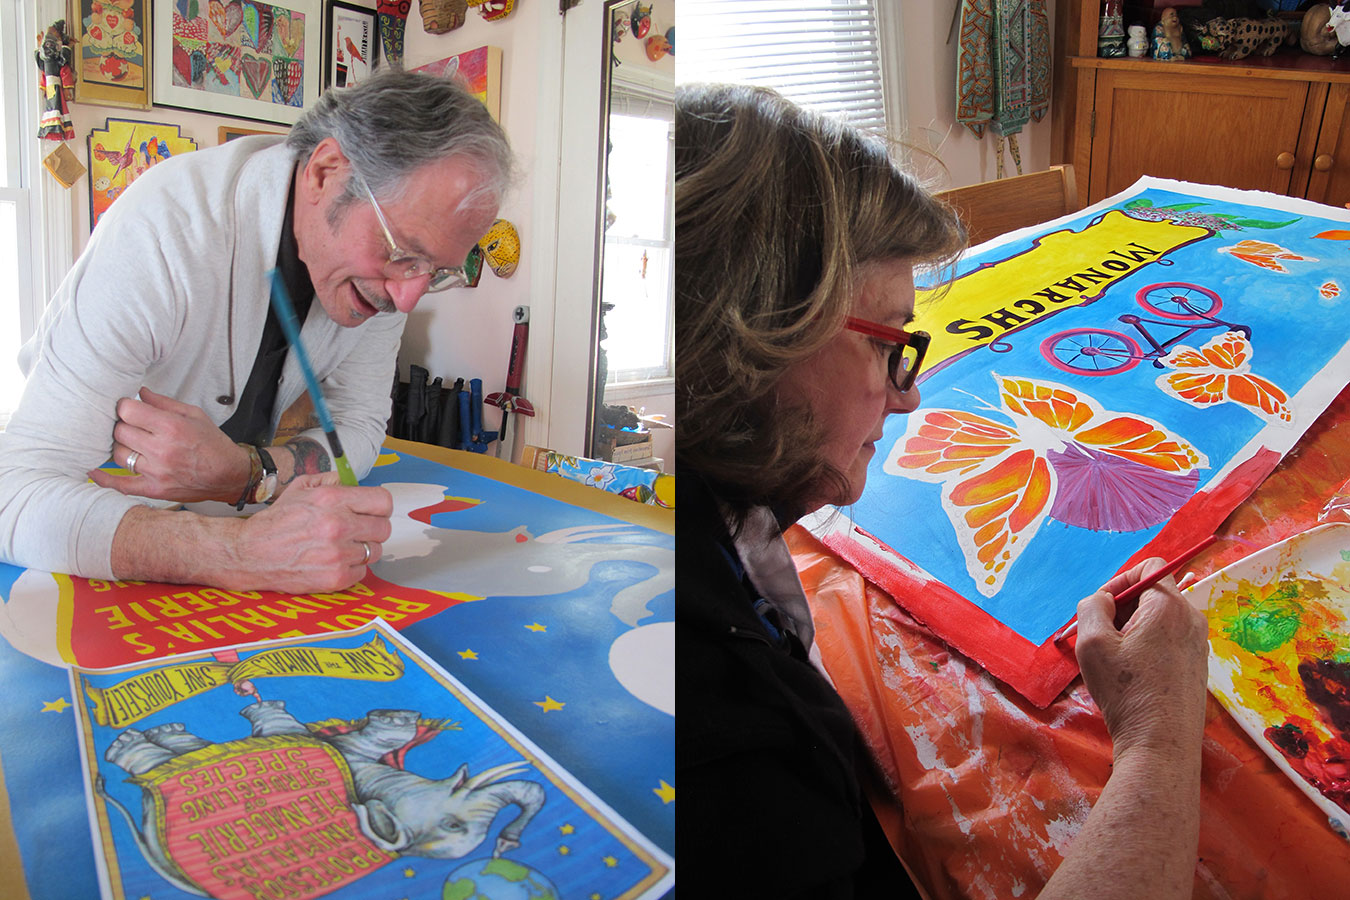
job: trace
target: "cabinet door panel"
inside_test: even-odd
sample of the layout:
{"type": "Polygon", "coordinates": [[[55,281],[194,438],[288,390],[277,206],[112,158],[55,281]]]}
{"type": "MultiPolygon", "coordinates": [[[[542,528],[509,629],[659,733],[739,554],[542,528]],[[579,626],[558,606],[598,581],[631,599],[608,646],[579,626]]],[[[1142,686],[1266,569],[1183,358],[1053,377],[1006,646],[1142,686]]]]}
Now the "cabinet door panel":
{"type": "Polygon", "coordinates": [[[1241,78],[1101,70],[1098,74],[1095,102],[1096,121],[1092,149],[1090,197],[1091,203],[1124,189],[1144,174],[1233,187],[1288,193],[1308,87],[1306,82],[1245,77],[1241,78]],[[1283,165],[1277,159],[1287,152],[1283,165]]]}
{"type": "Polygon", "coordinates": [[[1335,205],[1343,205],[1350,201],[1350,107],[1350,85],[1338,83],[1331,85],[1313,159],[1307,194],[1308,199],[1335,205]]]}

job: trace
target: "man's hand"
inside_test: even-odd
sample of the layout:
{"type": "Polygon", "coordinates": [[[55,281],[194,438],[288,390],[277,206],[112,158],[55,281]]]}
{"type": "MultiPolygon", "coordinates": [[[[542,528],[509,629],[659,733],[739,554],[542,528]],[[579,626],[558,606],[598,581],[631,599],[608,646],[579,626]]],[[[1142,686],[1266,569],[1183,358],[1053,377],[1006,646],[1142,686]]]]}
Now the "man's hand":
{"type": "Polygon", "coordinates": [[[345,589],[364,577],[367,565],[377,561],[391,532],[392,496],[384,487],[345,487],[335,472],[298,476],[276,503],[247,518],[209,517],[189,512],[137,507],[125,514],[113,538],[112,570],[119,579],[208,584],[233,590],[269,590],[290,593],[326,592],[345,589]]]}
{"type": "Polygon", "coordinates": [[[382,554],[382,544],[391,534],[392,495],[382,487],[341,487],[337,472],[298,476],[276,503],[246,519],[234,545],[240,577],[248,589],[265,589],[295,593],[341,590],[356,583],[382,554]]]}
{"type": "Polygon", "coordinates": [[[1113,596],[1161,567],[1164,561],[1152,558],[1113,578],[1099,591],[1079,602],[1077,656],[1087,686],[1102,713],[1118,756],[1137,746],[1155,748],[1198,742],[1204,721],[1207,648],[1206,618],[1182,599],[1170,575],[1143,593],[1137,609],[1120,630],[1115,627],[1116,606],[1113,596]]]}
{"type": "Polygon", "coordinates": [[[132,495],[183,502],[217,500],[232,503],[236,502],[250,476],[249,455],[207,417],[200,408],[154,392],[144,387],[140,391],[140,400],[124,397],[118,401],[116,409],[118,420],[113,429],[113,461],[126,467],[129,455],[135,452],[134,478],[118,476],[100,469],[91,470],[88,477],[98,485],[132,495]]]}

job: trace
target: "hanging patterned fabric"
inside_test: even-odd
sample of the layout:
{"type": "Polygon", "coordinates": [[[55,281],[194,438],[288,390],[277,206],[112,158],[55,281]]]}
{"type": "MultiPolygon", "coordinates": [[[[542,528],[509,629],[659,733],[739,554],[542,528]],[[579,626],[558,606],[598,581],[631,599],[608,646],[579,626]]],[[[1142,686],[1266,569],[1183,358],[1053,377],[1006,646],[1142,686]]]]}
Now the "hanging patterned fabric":
{"type": "Polygon", "coordinates": [[[1019,174],[1021,170],[1020,152],[1015,136],[1029,120],[1041,121],[1049,107],[1050,51],[1048,19],[1044,0],[961,0],[958,60],[957,120],[980,138],[988,125],[998,139],[998,175],[1003,176],[1003,138],[1007,137],[1019,174]]]}
{"type": "Polygon", "coordinates": [[[411,6],[411,0],[377,0],[378,25],[385,62],[396,69],[401,67],[403,57],[406,22],[411,6]]]}

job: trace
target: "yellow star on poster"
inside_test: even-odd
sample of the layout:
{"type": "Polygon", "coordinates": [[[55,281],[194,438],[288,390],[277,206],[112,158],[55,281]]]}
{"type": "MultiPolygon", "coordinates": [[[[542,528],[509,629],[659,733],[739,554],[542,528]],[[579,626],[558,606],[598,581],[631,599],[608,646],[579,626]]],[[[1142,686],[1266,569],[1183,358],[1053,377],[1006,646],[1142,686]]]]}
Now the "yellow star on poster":
{"type": "Polygon", "coordinates": [[[555,700],[547,695],[544,701],[534,701],[535,705],[539,705],[544,712],[559,710],[563,708],[565,704],[555,700]]]}
{"type": "Polygon", "coordinates": [[[565,835],[574,833],[575,829],[571,824],[565,824],[559,827],[559,832],[565,835]]]}
{"type": "Polygon", "coordinates": [[[476,652],[471,649],[466,649],[457,653],[465,660],[477,660],[478,656],[476,652]]]}
{"type": "Polygon", "coordinates": [[[537,633],[540,632],[546,632],[546,626],[543,625],[536,622],[530,625],[524,626],[527,629],[537,633]]]}
{"type": "Polygon", "coordinates": [[[663,804],[667,804],[675,799],[675,789],[664,780],[660,780],[660,788],[653,789],[653,792],[662,800],[663,804]]]}
{"type": "Polygon", "coordinates": [[[598,893],[593,893],[589,896],[589,900],[602,900],[602,896],[598,893]]]}
{"type": "Polygon", "coordinates": [[[618,866],[618,861],[615,857],[611,856],[607,856],[603,858],[604,864],[608,867],[612,868],[618,866]]]}
{"type": "Polygon", "coordinates": [[[50,711],[60,713],[71,707],[64,697],[57,698],[57,700],[43,703],[42,712],[50,711]]]}
{"type": "Polygon", "coordinates": [[[566,845],[559,845],[558,851],[560,854],[565,856],[570,854],[570,848],[566,845]]]}
{"type": "Polygon", "coordinates": [[[416,873],[414,869],[410,867],[403,869],[403,873],[405,877],[410,878],[414,877],[416,873]]]}

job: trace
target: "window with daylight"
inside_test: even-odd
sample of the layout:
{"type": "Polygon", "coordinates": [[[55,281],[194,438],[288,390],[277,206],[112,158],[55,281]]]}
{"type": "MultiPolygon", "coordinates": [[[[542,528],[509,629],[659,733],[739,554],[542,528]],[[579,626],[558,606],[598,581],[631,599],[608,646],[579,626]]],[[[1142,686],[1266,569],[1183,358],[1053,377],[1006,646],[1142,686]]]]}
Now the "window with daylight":
{"type": "Polygon", "coordinates": [[[880,133],[901,123],[898,40],[884,40],[898,32],[899,2],[873,0],[681,0],[679,23],[680,39],[677,73],[679,82],[727,82],[770,86],[798,104],[840,117],[856,127],[880,133]]]}
{"type": "Polygon", "coordinates": [[[32,295],[34,281],[30,237],[30,193],[26,178],[25,115],[30,107],[24,100],[36,89],[31,71],[34,67],[31,48],[25,59],[23,34],[27,33],[23,0],[0,0],[0,126],[0,146],[3,150],[4,167],[0,171],[0,430],[5,426],[22,390],[23,380],[15,358],[24,336],[24,304],[32,295]]]}
{"type": "Polygon", "coordinates": [[[609,126],[608,188],[603,266],[603,299],[614,306],[604,314],[607,384],[645,381],[673,377],[673,167],[673,103],[668,93],[626,85],[616,79],[612,87],[609,126]]]}

